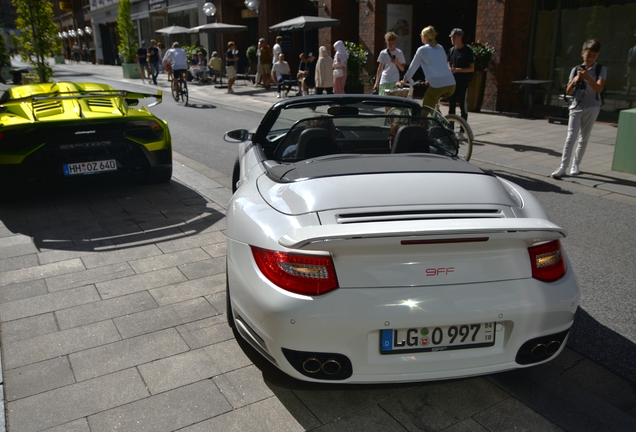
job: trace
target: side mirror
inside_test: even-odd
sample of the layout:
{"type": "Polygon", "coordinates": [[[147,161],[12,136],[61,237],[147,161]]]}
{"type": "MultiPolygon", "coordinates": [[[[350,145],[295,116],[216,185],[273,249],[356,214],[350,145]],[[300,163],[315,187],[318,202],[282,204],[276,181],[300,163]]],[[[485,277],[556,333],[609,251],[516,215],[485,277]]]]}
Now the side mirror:
{"type": "Polygon", "coordinates": [[[236,129],[238,130],[233,130],[225,133],[224,140],[228,142],[243,142],[248,140],[250,134],[248,130],[244,129],[236,129]]]}

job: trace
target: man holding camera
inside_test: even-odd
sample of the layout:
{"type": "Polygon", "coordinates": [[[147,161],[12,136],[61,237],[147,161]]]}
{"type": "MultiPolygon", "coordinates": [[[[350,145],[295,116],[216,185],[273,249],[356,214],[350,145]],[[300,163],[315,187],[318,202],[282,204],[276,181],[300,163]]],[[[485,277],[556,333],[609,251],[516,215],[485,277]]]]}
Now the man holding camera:
{"type": "Polygon", "coordinates": [[[583,64],[576,66],[572,69],[565,93],[573,96],[569,109],[568,131],[564,146],[561,164],[559,168],[550,175],[555,178],[559,178],[564,175],[569,164],[575,141],[578,141],[569,174],[575,176],[580,174],[579,167],[594,124],[598,116],[602,104],[601,95],[606,80],[607,72],[605,67],[597,63],[600,52],[600,42],[594,38],[584,43],[582,53],[583,64]]]}
{"type": "Polygon", "coordinates": [[[373,89],[381,95],[385,95],[385,89],[391,89],[395,88],[396,84],[400,79],[400,71],[404,72],[406,60],[403,53],[400,49],[396,47],[397,34],[393,32],[388,32],[385,36],[385,40],[387,45],[386,49],[381,51],[378,57],[379,66],[376,75],[376,80],[373,89]]]}

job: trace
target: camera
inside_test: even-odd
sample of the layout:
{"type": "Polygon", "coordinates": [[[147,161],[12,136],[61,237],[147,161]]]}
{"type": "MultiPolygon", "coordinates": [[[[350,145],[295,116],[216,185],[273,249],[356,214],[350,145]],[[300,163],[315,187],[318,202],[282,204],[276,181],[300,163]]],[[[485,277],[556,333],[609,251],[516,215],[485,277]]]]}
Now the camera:
{"type": "Polygon", "coordinates": [[[391,59],[395,59],[396,57],[396,55],[390,54],[391,59]]]}
{"type": "MultiPolygon", "coordinates": [[[[585,81],[578,81],[574,84],[574,88],[577,90],[585,90],[587,86],[587,82],[585,81]]],[[[585,71],[587,68],[583,65],[579,65],[578,70],[581,71],[585,71]]]]}

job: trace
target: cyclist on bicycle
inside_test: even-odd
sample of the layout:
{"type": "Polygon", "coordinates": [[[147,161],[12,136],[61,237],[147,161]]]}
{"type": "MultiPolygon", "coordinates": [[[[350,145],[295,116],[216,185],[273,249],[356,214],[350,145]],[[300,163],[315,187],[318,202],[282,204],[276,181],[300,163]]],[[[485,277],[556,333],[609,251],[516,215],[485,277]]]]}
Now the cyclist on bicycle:
{"type": "Polygon", "coordinates": [[[178,81],[181,76],[187,72],[188,67],[187,60],[187,56],[184,50],[180,48],[179,42],[174,42],[171,49],[167,50],[164,56],[163,61],[165,63],[169,63],[172,65],[173,75],[173,86],[178,95],[179,88],[178,85],[178,81]]]}

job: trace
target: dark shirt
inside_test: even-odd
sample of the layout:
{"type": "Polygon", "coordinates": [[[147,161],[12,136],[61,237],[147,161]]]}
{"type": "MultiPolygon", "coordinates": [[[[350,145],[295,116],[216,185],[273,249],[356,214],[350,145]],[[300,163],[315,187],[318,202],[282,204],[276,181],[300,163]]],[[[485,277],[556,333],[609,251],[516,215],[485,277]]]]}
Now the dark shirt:
{"type": "Polygon", "coordinates": [[[159,61],[158,48],[156,47],[151,47],[148,49],[149,55],[149,61],[154,63],[159,61]]]}
{"type": "MultiPolygon", "coordinates": [[[[450,65],[456,68],[468,68],[472,62],[474,64],[474,54],[472,49],[468,45],[464,45],[461,49],[456,49],[455,47],[451,47],[447,56],[447,59],[450,65]]],[[[458,79],[463,80],[468,82],[472,79],[473,73],[468,73],[461,72],[453,74],[456,80],[458,79]]]]}
{"type": "Polygon", "coordinates": [[[237,51],[229,49],[228,49],[226,53],[226,65],[229,66],[236,66],[237,60],[239,59],[234,60],[237,57],[237,51]],[[231,58],[234,59],[232,60],[227,60],[231,58]]]}
{"type": "Polygon", "coordinates": [[[137,50],[138,62],[141,63],[147,63],[147,49],[145,48],[140,48],[137,50]]]}

